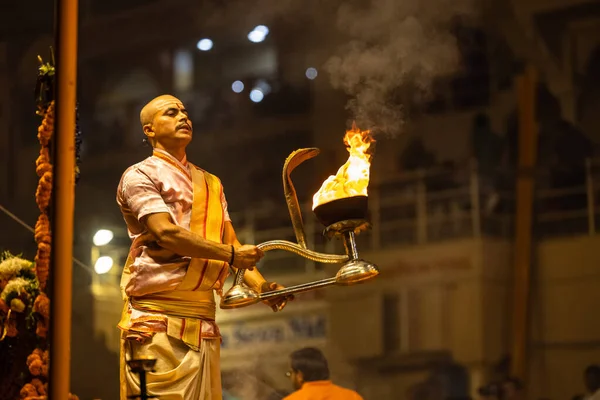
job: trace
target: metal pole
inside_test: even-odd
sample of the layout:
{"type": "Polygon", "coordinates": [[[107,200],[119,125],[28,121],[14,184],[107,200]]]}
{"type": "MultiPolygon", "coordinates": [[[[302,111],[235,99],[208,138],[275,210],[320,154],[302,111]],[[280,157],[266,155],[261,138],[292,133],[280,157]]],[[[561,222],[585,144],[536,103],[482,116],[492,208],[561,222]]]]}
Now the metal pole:
{"type": "Polygon", "coordinates": [[[355,233],[352,231],[347,231],[349,232],[345,232],[343,237],[344,239],[344,246],[346,250],[346,252],[349,258],[349,260],[357,260],[359,257],[356,245],[355,233]]]}
{"type": "Polygon", "coordinates": [[[381,205],[380,201],[381,189],[380,191],[381,185],[380,183],[374,188],[369,190],[369,205],[371,213],[371,220],[373,228],[371,232],[371,251],[379,250],[381,246],[381,205]]]}
{"type": "MultiPolygon", "coordinates": [[[[306,237],[307,245],[309,249],[315,249],[315,234],[317,230],[315,222],[315,218],[310,217],[305,220],[305,233],[306,237]]],[[[316,264],[313,260],[305,259],[305,272],[308,274],[313,274],[316,270],[316,264]]],[[[304,209],[305,211],[304,215],[306,215],[310,212],[312,203],[306,203],[304,209]]]]}
{"type": "Polygon", "coordinates": [[[586,160],[586,185],[587,199],[588,221],[588,225],[589,235],[595,235],[595,206],[594,185],[592,171],[592,162],[588,157],[586,160]]]}
{"type": "Polygon", "coordinates": [[[141,371],[139,375],[140,381],[140,400],[148,400],[149,398],[147,391],[146,376],[146,371],[141,371]]]}
{"type": "Polygon", "coordinates": [[[513,331],[512,356],[512,374],[526,381],[526,377],[528,365],[527,360],[528,324],[530,300],[530,277],[532,257],[532,223],[534,184],[534,171],[537,154],[537,127],[535,106],[536,100],[536,71],[529,65],[524,74],[517,79],[518,113],[519,121],[518,158],[519,167],[516,187],[517,201],[515,243],[513,313],[512,325],[513,331]]]}
{"type": "Polygon", "coordinates": [[[480,197],[479,174],[478,165],[475,159],[471,160],[470,177],[470,189],[471,205],[472,233],[474,237],[479,238],[481,235],[481,215],[482,215],[480,203],[480,197]]]}
{"type": "Polygon", "coordinates": [[[75,114],[77,67],[78,0],[58,0],[56,11],[57,52],[56,75],[57,82],[56,93],[56,116],[54,142],[54,174],[52,208],[52,224],[53,240],[50,297],[51,301],[50,336],[51,345],[49,395],[51,400],[63,400],[68,398],[70,382],[70,353],[72,297],[72,266],[75,156],[75,114]]]}
{"type": "Polygon", "coordinates": [[[418,175],[416,199],[416,203],[417,243],[422,244],[427,242],[428,228],[427,201],[426,186],[425,182],[426,174],[423,170],[419,170],[418,175]]]}

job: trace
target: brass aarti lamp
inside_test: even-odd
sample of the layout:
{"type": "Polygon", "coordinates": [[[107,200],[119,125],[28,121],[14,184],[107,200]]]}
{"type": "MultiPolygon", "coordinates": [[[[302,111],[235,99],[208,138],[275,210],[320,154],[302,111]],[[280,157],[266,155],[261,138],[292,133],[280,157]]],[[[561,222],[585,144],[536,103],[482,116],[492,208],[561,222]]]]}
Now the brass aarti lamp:
{"type": "Polygon", "coordinates": [[[307,248],[302,215],[295,189],[290,176],[292,171],[303,162],[319,154],[319,149],[315,148],[300,149],[291,153],[285,161],[282,176],[285,196],[297,243],[283,240],[273,240],[256,245],[265,252],[277,249],[291,252],[318,263],[342,264],[335,277],[320,280],[262,293],[258,293],[243,283],[245,269],[240,269],[236,272],[233,285],[221,298],[220,307],[224,309],[239,308],[270,299],[313,290],[333,285],[347,286],[367,281],[379,275],[378,266],[359,257],[355,237],[359,233],[371,227],[367,219],[368,209],[368,197],[366,193],[371,155],[368,151],[373,140],[368,135],[368,131],[362,132],[354,128],[346,134],[345,141],[350,147],[350,157],[347,163],[339,170],[337,175],[330,177],[316,195],[313,210],[318,220],[325,226],[324,235],[329,238],[338,238],[343,241],[346,254],[329,254],[316,252],[307,248]],[[342,186],[352,179],[352,173],[362,175],[355,179],[363,188],[362,193],[346,192],[342,186]],[[329,188],[337,188],[336,192],[331,191],[322,197],[333,197],[333,199],[319,202],[318,196],[329,188]]]}

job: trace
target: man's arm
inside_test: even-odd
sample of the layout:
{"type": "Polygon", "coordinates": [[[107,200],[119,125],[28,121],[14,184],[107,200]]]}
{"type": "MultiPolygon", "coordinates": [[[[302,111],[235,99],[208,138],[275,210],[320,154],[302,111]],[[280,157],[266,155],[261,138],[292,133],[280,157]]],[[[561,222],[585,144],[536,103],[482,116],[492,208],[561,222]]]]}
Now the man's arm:
{"type": "MultiPolygon", "coordinates": [[[[156,257],[167,259],[175,254],[186,256],[217,260],[229,262],[232,256],[231,246],[207,240],[200,236],[178,226],[171,220],[168,207],[165,203],[158,188],[150,177],[158,172],[151,169],[143,171],[138,168],[133,168],[125,173],[122,179],[120,190],[118,195],[133,217],[140,221],[147,229],[149,233],[143,235],[142,242],[157,242],[162,249],[150,249],[150,253],[154,252],[156,257]],[[170,252],[174,254],[164,254],[170,252]]],[[[242,246],[235,250],[233,266],[244,268],[252,267],[261,259],[264,253],[254,246],[242,246]]]]}
{"type": "MultiPolygon", "coordinates": [[[[260,293],[275,290],[285,289],[284,287],[274,282],[267,281],[258,270],[257,268],[246,270],[244,277],[244,282],[250,287],[260,293]]],[[[287,302],[294,299],[293,294],[288,296],[275,298],[262,302],[270,307],[274,312],[281,311],[286,306],[287,302]]],[[[224,228],[223,243],[232,244],[235,246],[240,246],[240,242],[238,240],[231,222],[226,220],[224,228]]],[[[237,250],[239,247],[236,247],[236,252],[237,250]]]]}
{"type": "MultiPolygon", "coordinates": [[[[230,245],[217,243],[206,239],[173,223],[168,213],[153,213],[144,217],[141,222],[146,226],[148,230],[156,239],[157,244],[161,247],[183,256],[218,260],[226,262],[230,261],[232,254],[230,245]]],[[[252,268],[263,256],[263,252],[255,246],[249,245],[240,245],[235,250],[233,266],[240,268],[252,268]]]]}
{"type": "MultiPolygon", "coordinates": [[[[266,283],[266,280],[258,270],[259,269],[255,268],[254,269],[246,271],[244,275],[244,280],[247,285],[257,291],[260,292],[264,283],[266,283]]],[[[231,222],[226,220],[224,227],[223,238],[223,242],[227,245],[233,244],[236,249],[242,245],[237,238],[235,231],[231,222]]]]}

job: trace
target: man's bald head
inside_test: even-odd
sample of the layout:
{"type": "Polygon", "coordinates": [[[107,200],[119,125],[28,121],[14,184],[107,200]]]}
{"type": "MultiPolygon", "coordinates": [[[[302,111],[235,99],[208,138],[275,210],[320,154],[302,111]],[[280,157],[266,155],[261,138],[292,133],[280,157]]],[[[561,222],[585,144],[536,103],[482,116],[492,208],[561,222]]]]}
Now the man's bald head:
{"type": "Polygon", "coordinates": [[[159,110],[166,108],[170,105],[177,105],[179,109],[183,107],[182,101],[171,95],[162,95],[153,99],[145,105],[142,109],[140,113],[140,120],[142,128],[146,125],[152,123],[154,117],[159,110]]]}
{"type": "Polygon", "coordinates": [[[140,120],[143,132],[146,135],[148,143],[154,148],[169,149],[176,152],[183,151],[192,138],[192,121],[188,118],[188,113],[181,101],[172,95],[162,95],[155,98],[143,107],[140,113],[140,120]]]}

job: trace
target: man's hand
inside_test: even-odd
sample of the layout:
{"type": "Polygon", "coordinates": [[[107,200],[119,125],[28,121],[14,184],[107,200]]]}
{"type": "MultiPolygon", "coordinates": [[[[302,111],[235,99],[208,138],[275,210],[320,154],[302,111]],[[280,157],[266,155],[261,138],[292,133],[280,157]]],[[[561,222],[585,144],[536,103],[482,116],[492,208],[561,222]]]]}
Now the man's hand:
{"type": "Polygon", "coordinates": [[[139,246],[146,246],[146,254],[150,257],[157,262],[164,263],[168,262],[174,258],[182,257],[176,253],[159,246],[156,238],[152,233],[146,232],[138,237],[134,243],[139,246]]]}
{"type": "Polygon", "coordinates": [[[233,266],[237,268],[247,269],[252,270],[259,260],[264,256],[264,252],[257,247],[253,245],[243,245],[235,248],[234,255],[233,266]]]}
{"type": "MultiPolygon", "coordinates": [[[[292,301],[294,298],[293,294],[287,296],[277,297],[272,299],[263,301],[263,303],[271,307],[274,312],[281,311],[286,305],[288,301],[292,301]]],[[[264,282],[260,287],[260,293],[268,292],[276,290],[284,289],[285,287],[274,282],[264,282]]]]}

